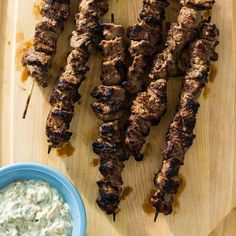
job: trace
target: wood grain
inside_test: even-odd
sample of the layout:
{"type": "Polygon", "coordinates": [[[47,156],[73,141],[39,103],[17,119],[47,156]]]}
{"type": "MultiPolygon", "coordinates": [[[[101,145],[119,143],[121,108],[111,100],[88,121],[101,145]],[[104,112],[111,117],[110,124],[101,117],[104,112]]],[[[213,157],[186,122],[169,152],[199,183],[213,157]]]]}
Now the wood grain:
{"type": "MultiPolygon", "coordinates": [[[[235,129],[236,111],[235,107],[236,95],[236,70],[235,66],[236,54],[236,38],[235,25],[236,3],[232,0],[218,0],[212,13],[213,20],[220,29],[219,61],[215,65],[207,88],[201,98],[201,107],[195,132],[197,136],[191,149],[187,154],[186,161],[181,173],[187,184],[178,198],[179,203],[173,215],[167,217],[160,216],[157,223],[153,224],[153,215],[147,215],[143,210],[142,205],[153,186],[152,180],[155,172],[159,169],[161,161],[161,150],[163,146],[165,133],[174,111],[178,97],[181,80],[170,81],[169,88],[169,110],[159,126],[152,129],[145,152],[146,156],[143,162],[139,163],[132,160],[126,163],[126,167],[123,174],[124,186],[131,186],[133,190],[120,205],[121,210],[115,223],[98,208],[95,202],[97,194],[96,181],[99,177],[98,168],[93,166],[93,159],[98,157],[91,151],[91,142],[95,137],[99,122],[89,108],[92,99],[89,95],[92,88],[99,83],[99,79],[101,56],[95,52],[89,62],[90,70],[88,77],[81,87],[82,100],[76,109],[76,113],[72,126],[73,133],[72,144],[75,148],[73,156],[66,158],[59,158],[54,150],[48,157],[46,139],[44,131],[46,117],[49,111],[48,99],[52,90],[53,80],[48,88],[43,90],[36,86],[34,90],[26,120],[21,119],[25,101],[32,82],[31,79],[24,83],[20,81],[21,72],[16,70],[14,54],[24,41],[32,39],[36,21],[32,11],[35,0],[5,0],[0,2],[0,133],[0,157],[1,166],[16,162],[29,161],[43,163],[55,168],[69,177],[81,193],[87,211],[88,223],[87,235],[92,236],[129,235],[147,236],[145,235],[180,236],[232,235],[236,234],[235,228],[231,225],[234,220],[227,220],[224,227],[219,226],[223,220],[236,205],[236,161],[235,150],[236,142],[235,129]],[[16,35],[21,31],[24,35],[24,40],[16,42],[16,35]],[[220,227],[218,234],[213,234],[216,227],[220,227]]],[[[141,0],[110,0],[110,8],[109,13],[114,12],[116,22],[127,26],[135,21],[140,10],[142,2],[141,0]]],[[[55,61],[52,73],[55,80],[65,62],[65,58],[69,48],[69,42],[66,40],[73,28],[73,17],[71,17],[59,42],[60,51],[55,61]]],[[[168,21],[174,19],[176,15],[175,4],[169,6],[168,21]]],[[[78,1],[74,0],[72,4],[73,13],[75,12],[78,1]]],[[[110,20],[110,14],[106,14],[104,21],[110,20]]]]}
{"type": "Polygon", "coordinates": [[[223,218],[223,219],[217,226],[209,235],[210,236],[226,236],[235,235],[236,229],[236,223],[235,225],[236,217],[236,210],[235,208],[231,210],[227,216],[223,218]]]}

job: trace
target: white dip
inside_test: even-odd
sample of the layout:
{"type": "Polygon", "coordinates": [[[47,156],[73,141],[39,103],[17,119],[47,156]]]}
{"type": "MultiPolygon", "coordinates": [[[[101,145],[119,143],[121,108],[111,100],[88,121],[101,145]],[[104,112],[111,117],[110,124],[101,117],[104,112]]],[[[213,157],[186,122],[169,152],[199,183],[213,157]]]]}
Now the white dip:
{"type": "Polygon", "coordinates": [[[59,235],[64,236],[71,236],[72,230],[72,217],[68,205],[63,200],[56,189],[52,187],[44,181],[36,180],[26,180],[22,181],[17,181],[0,190],[0,236],[55,236],[59,235]]]}

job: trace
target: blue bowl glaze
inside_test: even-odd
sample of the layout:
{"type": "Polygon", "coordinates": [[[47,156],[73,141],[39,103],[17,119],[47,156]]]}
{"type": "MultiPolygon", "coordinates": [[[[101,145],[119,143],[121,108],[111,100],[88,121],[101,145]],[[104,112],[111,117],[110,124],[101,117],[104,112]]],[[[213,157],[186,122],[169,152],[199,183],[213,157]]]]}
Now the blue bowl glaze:
{"type": "Polygon", "coordinates": [[[43,165],[34,163],[19,163],[0,168],[0,189],[4,188],[11,183],[17,180],[24,180],[35,179],[42,180],[48,183],[52,186],[56,188],[64,200],[68,205],[70,209],[72,215],[73,221],[73,227],[72,236],[85,236],[86,232],[86,223],[87,225],[85,209],[80,195],[76,189],[68,179],[63,175],[57,171],[53,169],[43,165]]]}

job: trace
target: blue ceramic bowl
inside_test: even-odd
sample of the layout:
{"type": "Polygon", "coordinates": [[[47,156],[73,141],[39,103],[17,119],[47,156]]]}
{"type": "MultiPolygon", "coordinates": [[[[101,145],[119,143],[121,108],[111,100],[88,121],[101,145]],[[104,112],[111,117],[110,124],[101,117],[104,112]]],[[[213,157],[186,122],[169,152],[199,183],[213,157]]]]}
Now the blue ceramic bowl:
{"type": "Polygon", "coordinates": [[[30,163],[21,163],[17,164],[14,164],[0,169],[0,189],[4,188],[11,183],[17,180],[24,180],[35,179],[42,180],[48,183],[52,186],[57,189],[60,194],[69,207],[72,215],[73,221],[73,229],[72,236],[85,236],[86,232],[86,215],[84,206],[81,198],[77,190],[67,178],[59,172],[48,167],[40,164],[30,163]]]}

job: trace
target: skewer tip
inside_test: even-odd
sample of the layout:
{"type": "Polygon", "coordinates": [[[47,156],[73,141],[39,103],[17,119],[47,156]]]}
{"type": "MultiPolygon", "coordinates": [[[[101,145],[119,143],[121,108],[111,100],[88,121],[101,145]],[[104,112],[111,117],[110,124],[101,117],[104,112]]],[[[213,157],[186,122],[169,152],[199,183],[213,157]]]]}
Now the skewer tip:
{"type": "Polygon", "coordinates": [[[116,213],[113,213],[113,220],[115,223],[116,217],[116,213]]]}
{"type": "Polygon", "coordinates": [[[26,117],[27,109],[25,109],[22,116],[22,119],[25,119],[26,117]]]}
{"type": "Polygon", "coordinates": [[[114,17],[114,13],[112,13],[111,16],[111,23],[114,23],[115,21],[114,17]]]}
{"type": "Polygon", "coordinates": [[[154,217],[154,222],[156,222],[158,216],[158,212],[157,209],[154,217]]]}
{"type": "Polygon", "coordinates": [[[49,147],[48,145],[48,154],[50,154],[52,148],[51,144],[49,147]]]}
{"type": "Polygon", "coordinates": [[[35,80],[34,80],[31,87],[30,92],[28,95],[25,106],[24,111],[22,117],[23,120],[24,118],[25,120],[26,116],[28,109],[32,94],[35,83],[35,80]]]}
{"type": "Polygon", "coordinates": [[[25,120],[26,116],[28,109],[31,97],[31,94],[29,94],[27,98],[24,111],[22,117],[23,120],[24,118],[25,120]]]}

